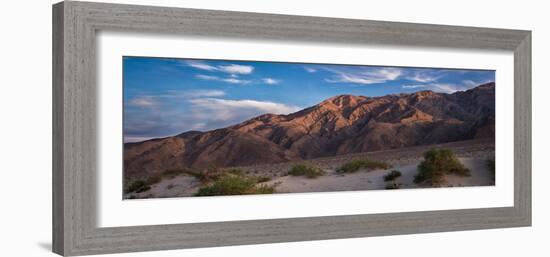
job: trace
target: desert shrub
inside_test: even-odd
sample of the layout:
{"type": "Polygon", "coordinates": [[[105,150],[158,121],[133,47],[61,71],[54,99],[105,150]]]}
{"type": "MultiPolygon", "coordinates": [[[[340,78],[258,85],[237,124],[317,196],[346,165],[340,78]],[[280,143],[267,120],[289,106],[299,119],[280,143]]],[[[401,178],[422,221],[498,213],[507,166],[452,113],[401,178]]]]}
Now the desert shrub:
{"type": "Polygon", "coordinates": [[[203,171],[187,170],[185,173],[189,175],[194,177],[202,183],[205,184],[214,181],[224,174],[221,170],[207,170],[203,171]]]}
{"type": "Polygon", "coordinates": [[[271,177],[265,176],[260,176],[262,177],[257,177],[257,183],[262,183],[267,182],[271,180],[271,177]]]}
{"type": "Polygon", "coordinates": [[[193,170],[186,170],[185,173],[198,179],[201,183],[206,184],[214,182],[225,176],[234,176],[245,177],[249,179],[254,180],[258,183],[265,182],[269,181],[272,178],[268,177],[263,177],[247,176],[243,170],[237,169],[217,169],[213,168],[201,172],[193,170]]]}
{"type": "Polygon", "coordinates": [[[147,191],[151,189],[151,185],[156,184],[162,181],[163,177],[165,177],[172,178],[184,173],[186,171],[182,169],[171,169],[163,172],[159,175],[152,176],[145,178],[139,179],[132,182],[131,182],[125,190],[125,193],[130,193],[134,192],[139,193],[147,191]]]}
{"type": "Polygon", "coordinates": [[[147,185],[143,187],[142,187],[135,191],[136,193],[140,193],[145,192],[151,189],[152,188],[148,185],[147,185]]]}
{"type": "Polygon", "coordinates": [[[301,164],[300,165],[296,165],[293,167],[291,169],[288,173],[289,175],[294,176],[304,176],[308,178],[316,178],[325,174],[326,173],[322,170],[318,168],[312,166],[301,164]]]}
{"type": "Polygon", "coordinates": [[[136,180],[130,183],[128,187],[126,188],[125,193],[133,193],[131,192],[139,193],[147,191],[151,189],[150,185],[160,182],[161,178],[157,176],[153,176],[148,178],[144,180],[140,179],[141,180],[136,180]]]}
{"type": "Polygon", "coordinates": [[[400,185],[402,184],[394,182],[390,182],[386,184],[385,189],[398,189],[402,186],[400,185]]]}
{"type": "Polygon", "coordinates": [[[199,190],[194,196],[208,196],[231,195],[237,195],[260,194],[270,194],[275,192],[274,187],[266,186],[256,186],[257,180],[256,178],[234,175],[229,174],[220,177],[210,185],[202,187],[199,190]]]}
{"type": "Polygon", "coordinates": [[[401,176],[403,174],[400,171],[396,170],[392,170],[392,171],[385,175],[384,177],[384,181],[389,182],[387,181],[392,181],[401,176]]]}
{"type": "Polygon", "coordinates": [[[165,170],[162,174],[163,177],[172,178],[176,177],[180,175],[186,174],[190,171],[186,169],[167,169],[169,170],[165,170]]]}
{"type": "Polygon", "coordinates": [[[192,176],[198,179],[198,180],[202,180],[205,176],[203,172],[198,171],[194,170],[188,170],[184,173],[190,176],[192,176]]]}
{"type": "Polygon", "coordinates": [[[361,168],[364,162],[361,160],[354,160],[347,163],[346,163],[337,169],[336,171],[342,173],[356,172],[357,171],[361,168]]]}
{"type": "Polygon", "coordinates": [[[424,159],[418,166],[418,172],[414,179],[414,183],[425,183],[433,186],[437,186],[445,183],[445,174],[454,174],[462,176],[470,176],[470,172],[469,169],[465,168],[451,150],[445,149],[433,149],[424,153],[424,159]]]}
{"type": "Polygon", "coordinates": [[[275,187],[273,186],[267,186],[263,185],[265,186],[256,186],[253,193],[251,194],[271,194],[275,193],[275,187]]]}
{"type": "Polygon", "coordinates": [[[222,173],[228,173],[241,176],[245,176],[245,174],[242,170],[238,169],[228,169],[226,170],[221,170],[222,173]]]}
{"type": "Polygon", "coordinates": [[[152,185],[157,183],[161,181],[163,179],[159,176],[152,176],[148,178],[145,181],[146,184],[148,185],[152,185]]]}
{"type": "Polygon", "coordinates": [[[346,163],[337,169],[336,171],[340,173],[350,173],[355,172],[361,169],[365,169],[369,171],[379,169],[387,169],[391,167],[389,164],[384,162],[367,159],[356,159],[346,163]]]}
{"type": "Polygon", "coordinates": [[[147,177],[149,178],[135,180],[129,184],[127,188],[125,189],[125,193],[130,193],[134,192],[139,193],[147,191],[151,189],[151,187],[150,186],[159,182],[162,180],[162,176],[150,176],[152,177],[147,177]]]}
{"type": "Polygon", "coordinates": [[[142,188],[148,185],[146,183],[144,180],[136,180],[132,182],[131,182],[128,186],[125,191],[125,193],[129,193],[136,192],[142,188]]]}

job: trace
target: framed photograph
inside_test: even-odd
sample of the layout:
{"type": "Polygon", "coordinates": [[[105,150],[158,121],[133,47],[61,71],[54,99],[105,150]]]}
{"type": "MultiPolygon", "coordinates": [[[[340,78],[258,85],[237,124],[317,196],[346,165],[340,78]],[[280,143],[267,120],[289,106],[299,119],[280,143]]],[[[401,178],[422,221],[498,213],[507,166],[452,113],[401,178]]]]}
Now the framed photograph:
{"type": "Polygon", "coordinates": [[[250,13],[68,1],[53,5],[53,147],[53,251],[63,256],[375,236],[527,226],[531,226],[531,31],[250,13]]]}

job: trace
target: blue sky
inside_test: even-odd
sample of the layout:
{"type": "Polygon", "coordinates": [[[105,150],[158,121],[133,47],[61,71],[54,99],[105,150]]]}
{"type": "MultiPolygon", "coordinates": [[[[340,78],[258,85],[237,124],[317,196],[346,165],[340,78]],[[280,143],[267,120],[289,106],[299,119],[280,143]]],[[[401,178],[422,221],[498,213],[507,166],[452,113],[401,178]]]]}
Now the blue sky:
{"type": "Polygon", "coordinates": [[[429,90],[445,93],[465,90],[495,80],[495,71],[421,68],[288,63],[218,60],[200,60],[144,57],[123,57],[124,93],[124,142],[142,141],[150,138],[171,136],[191,130],[207,131],[232,125],[265,113],[288,114],[316,104],[335,95],[346,94],[373,96],[429,90]]]}

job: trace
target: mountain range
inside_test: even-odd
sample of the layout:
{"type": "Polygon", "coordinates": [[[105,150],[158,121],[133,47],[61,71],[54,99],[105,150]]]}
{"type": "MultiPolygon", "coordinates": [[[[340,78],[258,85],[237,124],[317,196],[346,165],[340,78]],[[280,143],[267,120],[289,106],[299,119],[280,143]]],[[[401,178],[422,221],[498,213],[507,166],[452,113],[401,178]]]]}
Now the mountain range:
{"type": "Polygon", "coordinates": [[[442,143],[480,138],[495,138],[495,84],[491,82],[465,91],[459,91],[451,94],[423,91],[407,94],[395,94],[377,97],[346,95],[335,96],[308,108],[286,115],[265,114],[228,127],[205,132],[189,131],[175,136],[134,143],[124,143],[124,177],[148,176],[168,169],[242,166],[258,164],[275,163],[346,154],[442,143]]]}

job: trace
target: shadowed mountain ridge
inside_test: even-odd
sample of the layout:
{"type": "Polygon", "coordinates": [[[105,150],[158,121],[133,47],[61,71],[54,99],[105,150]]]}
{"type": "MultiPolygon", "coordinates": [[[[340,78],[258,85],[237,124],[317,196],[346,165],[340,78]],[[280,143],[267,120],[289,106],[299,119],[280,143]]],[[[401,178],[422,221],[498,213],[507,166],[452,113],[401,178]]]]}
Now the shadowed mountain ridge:
{"type": "Polygon", "coordinates": [[[240,166],[257,164],[274,163],[361,152],[374,151],[465,140],[477,138],[494,138],[495,110],[495,83],[487,83],[466,91],[460,91],[450,94],[422,91],[409,94],[398,94],[374,97],[347,95],[334,96],[314,106],[286,115],[264,114],[235,125],[206,132],[190,131],[175,136],[136,143],[129,143],[124,145],[124,177],[146,176],[162,172],[168,169],[184,168],[188,167],[197,168],[240,166]]]}

